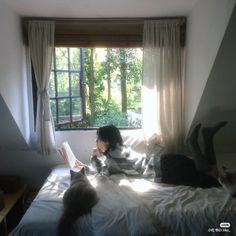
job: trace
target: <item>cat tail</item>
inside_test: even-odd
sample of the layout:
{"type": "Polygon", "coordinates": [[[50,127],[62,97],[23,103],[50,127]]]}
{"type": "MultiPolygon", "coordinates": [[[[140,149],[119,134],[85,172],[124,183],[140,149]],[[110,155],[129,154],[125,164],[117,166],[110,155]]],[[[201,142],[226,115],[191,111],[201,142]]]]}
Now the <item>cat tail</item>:
{"type": "MultiPolygon", "coordinates": [[[[77,219],[77,217],[72,214],[70,213],[72,212],[64,211],[59,221],[58,226],[58,236],[72,236],[76,233],[73,232],[75,231],[73,225],[77,219]]],[[[79,233],[75,234],[78,235],[78,234],[79,233]]]]}

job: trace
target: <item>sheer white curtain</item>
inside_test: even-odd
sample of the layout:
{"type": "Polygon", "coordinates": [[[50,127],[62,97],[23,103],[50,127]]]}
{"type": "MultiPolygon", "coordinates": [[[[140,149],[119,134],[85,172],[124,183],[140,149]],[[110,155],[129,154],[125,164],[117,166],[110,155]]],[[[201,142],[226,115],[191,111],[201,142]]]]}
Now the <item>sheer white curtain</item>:
{"type": "Polygon", "coordinates": [[[43,154],[47,155],[51,153],[55,150],[55,143],[54,126],[50,108],[50,105],[48,92],[50,73],[51,68],[52,54],[54,46],[54,42],[55,24],[53,21],[30,21],[28,25],[28,34],[29,44],[31,59],[35,75],[37,86],[37,93],[38,97],[37,106],[36,127],[37,139],[40,149],[43,154]]]}
{"type": "Polygon", "coordinates": [[[143,127],[144,134],[147,140],[154,137],[158,142],[163,144],[165,150],[168,151],[178,152],[182,150],[183,140],[183,116],[182,93],[182,60],[180,38],[180,28],[183,20],[147,20],[144,22],[143,45],[144,54],[143,59],[144,63],[143,74],[142,99],[143,127]]]}

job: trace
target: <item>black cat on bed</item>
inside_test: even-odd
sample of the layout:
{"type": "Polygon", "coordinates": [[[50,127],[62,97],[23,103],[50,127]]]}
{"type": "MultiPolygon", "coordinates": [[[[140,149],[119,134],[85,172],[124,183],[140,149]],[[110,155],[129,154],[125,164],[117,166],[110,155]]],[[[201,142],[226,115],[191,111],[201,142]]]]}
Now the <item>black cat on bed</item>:
{"type": "Polygon", "coordinates": [[[70,186],[66,191],[63,197],[63,213],[60,219],[58,227],[58,236],[68,236],[73,234],[72,226],[78,218],[88,213],[91,213],[92,208],[99,200],[95,190],[90,183],[87,178],[85,174],[85,169],[83,168],[78,172],[70,171],[71,175],[71,182],[70,186]]]}

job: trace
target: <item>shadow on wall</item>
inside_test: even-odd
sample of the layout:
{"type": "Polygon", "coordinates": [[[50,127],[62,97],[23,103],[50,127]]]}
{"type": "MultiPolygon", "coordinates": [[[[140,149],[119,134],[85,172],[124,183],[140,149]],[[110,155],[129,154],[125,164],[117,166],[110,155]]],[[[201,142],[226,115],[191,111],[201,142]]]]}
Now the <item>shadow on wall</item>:
{"type": "Polygon", "coordinates": [[[31,187],[40,187],[44,182],[46,178],[54,167],[61,164],[65,164],[65,163],[61,156],[56,153],[52,155],[48,156],[43,156],[35,151],[13,150],[11,151],[6,151],[0,152],[0,175],[13,175],[21,177],[22,181],[31,187]]]}
{"type": "Polygon", "coordinates": [[[236,25],[236,7],[234,3],[234,8],[230,18],[214,62],[209,75],[207,81],[191,126],[191,130],[194,125],[201,122],[204,125],[212,125],[220,121],[228,121],[228,125],[219,131],[215,137],[215,149],[216,153],[236,153],[236,95],[235,91],[236,83],[236,68],[235,64],[236,58],[236,33],[235,29],[236,25]]]}
{"type": "Polygon", "coordinates": [[[210,110],[203,116],[194,121],[194,123],[191,128],[192,131],[193,126],[201,122],[202,126],[211,126],[221,121],[226,121],[229,123],[219,131],[216,135],[214,140],[215,148],[216,153],[236,153],[236,109],[228,110],[224,110],[223,108],[219,107],[215,107],[210,110]]]}
{"type": "Polygon", "coordinates": [[[5,102],[0,93],[0,112],[1,116],[0,123],[0,134],[1,132],[0,139],[0,150],[17,150],[15,149],[22,150],[27,150],[28,146],[21,132],[5,102]]]}

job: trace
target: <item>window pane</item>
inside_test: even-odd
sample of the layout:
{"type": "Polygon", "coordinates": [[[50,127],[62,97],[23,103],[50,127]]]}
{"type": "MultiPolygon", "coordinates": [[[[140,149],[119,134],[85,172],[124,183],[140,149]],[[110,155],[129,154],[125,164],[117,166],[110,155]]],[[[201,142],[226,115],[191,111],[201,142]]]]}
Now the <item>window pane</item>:
{"type": "Polygon", "coordinates": [[[54,68],[54,53],[52,57],[51,67],[52,71],[54,68]]]}
{"type": "Polygon", "coordinates": [[[54,99],[50,99],[51,112],[54,120],[55,123],[56,121],[56,101],[54,99]]]}
{"type": "Polygon", "coordinates": [[[55,83],[54,72],[51,72],[50,76],[49,85],[49,96],[51,97],[55,97],[55,83]]]}
{"type": "Polygon", "coordinates": [[[80,48],[70,48],[70,68],[73,72],[73,70],[78,71],[80,70],[80,48]]]}
{"type": "Polygon", "coordinates": [[[62,97],[69,96],[69,76],[68,72],[57,72],[57,85],[58,97],[62,97]]]}
{"type": "Polygon", "coordinates": [[[68,55],[67,48],[56,48],[56,68],[54,69],[61,70],[68,70],[68,55]]]}
{"type": "Polygon", "coordinates": [[[82,119],[81,103],[81,99],[79,98],[73,98],[72,101],[72,111],[73,121],[77,121],[82,119]]]}
{"type": "Polygon", "coordinates": [[[71,122],[70,121],[70,100],[68,99],[58,99],[58,113],[59,123],[71,122]]]}
{"type": "Polygon", "coordinates": [[[71,92],[72,96],[80,96],[80,90],[79,79],[79,75],[80,77],[79,73],[75,72],[72,72],[71,75],[71,92]]]}
{"type": "MultiPolygon", "coordinates": [[[[141,127],[141,92],[142,70],[142,57],[143,53],[141,48],[56,48],[56,66],[54,69],[55,74],[51,74],[49,89],[51,99],[57,95],[58,101],[58,115],[57,120],[60,123],[68,123],[60,127],[66,128],[89,127],[111,124],[121,127],[141,127]],[[81,53],[83,53],[83,61],[81,61],[81,53]],[[56,92],[55,89],[55,84],[56,82],[56,92]],[[74,122],[73,125],[69,122],[74,122]],[[55,82],[53,80],[55,75],[55,82]]],[[[54,106],[54,115],[56,110],[54,106]]]]}

